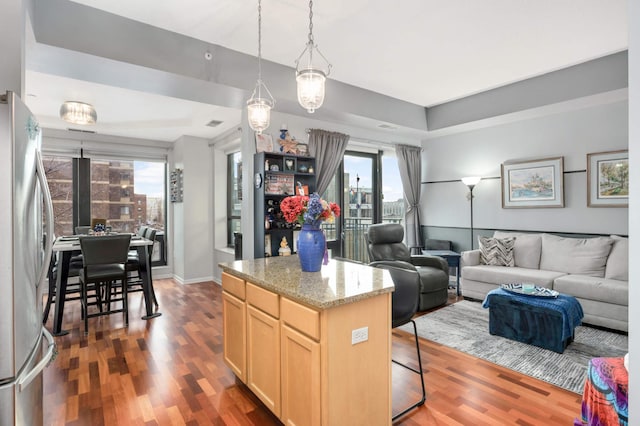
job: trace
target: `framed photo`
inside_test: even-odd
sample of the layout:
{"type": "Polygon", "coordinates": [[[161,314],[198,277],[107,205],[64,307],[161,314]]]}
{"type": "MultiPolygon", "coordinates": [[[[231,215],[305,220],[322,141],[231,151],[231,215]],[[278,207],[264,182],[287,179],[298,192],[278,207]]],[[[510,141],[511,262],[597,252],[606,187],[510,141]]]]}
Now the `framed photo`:
{"type": "Polygon", "coordinates": [[[501,164],[502,202],[502,208],[531,208],[564,207],[563,174],[563,156],[545,159],[522,161],[509,161],[501,164]]]}
{"type": "Polygon", "coordinates": [[[587,154],[587,207],[628,207],[629,183],[629,171],[628,150],[621,150],[619,151],[613,151],[587,154]]]}
{"type": "Polygon", "coordinates": [[[256,147],[256,152],[273,152],[273,143],[271,135],[265,133],[259,134],[255,133],[256,147]]]}

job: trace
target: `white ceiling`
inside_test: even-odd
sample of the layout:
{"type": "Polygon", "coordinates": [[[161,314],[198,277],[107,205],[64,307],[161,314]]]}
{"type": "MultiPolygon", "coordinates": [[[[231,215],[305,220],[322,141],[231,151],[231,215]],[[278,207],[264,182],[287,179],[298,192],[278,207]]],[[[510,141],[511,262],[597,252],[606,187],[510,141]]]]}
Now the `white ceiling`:
{"type": "MultiPolygon", "coordinates": [[[[419,105],[432,106],[627,49],[627,0],[405,0],[398,2],[383,0],[315,0],[314,5],[314,37],[321,51],[334,66],[330,78],[419,105]]],[[[183,134],[212,137],[230,128],[226,125],[216,129],[202,127],[213,117],[239,122],[241,112],[203,104],[96,85],[29,71],[27,75],[27,92],[37,95],[26,100],[46,127],[63,128],[67,127],[56,115],[62,101],[72,99],[93,103],[99,112],[99,132],[129,136],[173,140],[183,134]]],[[[75,0],[82,4],[252,55],[257,51],[257,2],[246,0],[191,0],[187,1],[125,0],[75,0]]],[[[263,58],[291,67],[305,45],[308,29],[308,3],[300,0],[263,0],[263,58]]]]}

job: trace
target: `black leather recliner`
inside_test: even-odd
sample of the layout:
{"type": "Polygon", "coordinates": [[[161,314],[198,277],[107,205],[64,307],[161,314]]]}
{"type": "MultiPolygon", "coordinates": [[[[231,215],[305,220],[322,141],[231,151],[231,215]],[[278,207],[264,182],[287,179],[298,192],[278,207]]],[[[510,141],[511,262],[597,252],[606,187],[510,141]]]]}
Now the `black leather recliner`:
{"type": "Polygon", "coordinates": [[[445,304],[448,297],[449,270],[447,262],[442,258],[435,256],[411,255],[407,246],[403,243],[404,229],[400,224],[385,223],[370,225],[366,234],[368,251],[370,262],[379,261],[397,261],[397,267],[417,270],[421,281],[418,311],[424,311],[445,304]]]}

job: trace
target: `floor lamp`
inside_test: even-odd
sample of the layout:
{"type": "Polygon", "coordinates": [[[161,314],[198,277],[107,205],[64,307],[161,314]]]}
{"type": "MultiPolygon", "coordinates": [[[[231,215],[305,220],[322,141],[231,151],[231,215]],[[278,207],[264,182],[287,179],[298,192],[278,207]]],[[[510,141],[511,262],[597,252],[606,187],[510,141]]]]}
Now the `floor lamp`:
{"type": "Polygon", "coordinates": [[[480,182],[481,178],[476,176],[472,177],[464,177],[460,180],[469,188],[469,193],[468,197],[470,202],[470,229],[471,251],[474,247],[473,228],[473,190],[476,185],[480,182]]]}

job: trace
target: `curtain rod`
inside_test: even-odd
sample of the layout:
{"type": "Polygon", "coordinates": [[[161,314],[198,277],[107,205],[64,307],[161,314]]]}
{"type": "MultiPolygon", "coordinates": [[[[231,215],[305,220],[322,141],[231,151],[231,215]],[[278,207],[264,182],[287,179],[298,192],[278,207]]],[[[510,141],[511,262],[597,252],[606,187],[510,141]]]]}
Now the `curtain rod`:
{"type": "MultiPolygon", "coordinates": [[[[353,139],[358,139],[359,141],[366,142],[372,142],[381,145],[387,146],[396,149],[394,148],[398,145],[410,145],[408,144],[399,142],[397,143],[390,142],[377,140],[369,138],[361,137],[352,135],[348,135],[353,139]]],[[[306,134],[309,135],[311,130],[310,128],[306,128],[305,131],[306,134]]],[[[421,146],[417,145],[412,145],[418,147],[422,148],[421,146]]]]}

